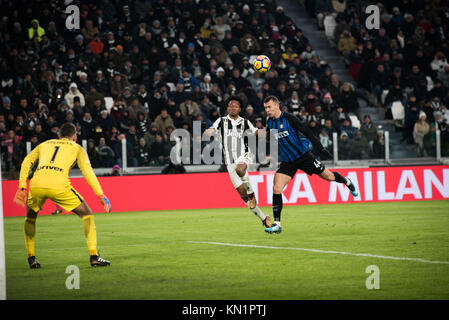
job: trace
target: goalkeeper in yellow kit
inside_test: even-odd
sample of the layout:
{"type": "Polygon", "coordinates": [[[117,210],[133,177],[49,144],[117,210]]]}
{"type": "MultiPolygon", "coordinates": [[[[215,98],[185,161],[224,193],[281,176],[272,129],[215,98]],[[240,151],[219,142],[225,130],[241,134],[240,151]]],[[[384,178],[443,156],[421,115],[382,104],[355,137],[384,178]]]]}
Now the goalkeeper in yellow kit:
{"type": "Polygon", "coordinates": [[[51,139],[40,144],[23,160],[20,172],[19,188],[14,199],[15,203],[27,208],[25,223],[25,241],[30,268],[40,268],[40,264],[36,258],[34,250],[36,217],[47,199],[51,199],[54,203],[60,206],[68,212],[72,211],[82,219],[90,257],[90,266],[107,266],[111,263],[98,255],[95,222],[90,208],[81,196],[71,185],[68,175],[71,168],[77,164],[86,180],[100,200],[106,212],[111,212],[111,204],[104,194],[97,178],[91,167],[87,153],[76,141],[76,127],[70,123],[66,123],[61,126],[59,135],[61,139],[51,139]],[[27,196],[27,181],[30,170],[37,162],[37,167],[30,181],[30,188],[27,196]]]}

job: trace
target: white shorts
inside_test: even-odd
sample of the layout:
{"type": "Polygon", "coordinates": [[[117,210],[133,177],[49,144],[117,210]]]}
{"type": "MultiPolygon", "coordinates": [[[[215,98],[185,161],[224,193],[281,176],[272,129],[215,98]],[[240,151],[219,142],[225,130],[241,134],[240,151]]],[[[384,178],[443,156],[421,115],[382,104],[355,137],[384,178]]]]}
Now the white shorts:
{"type": "Polygon", "coordinates": [[[243,180],[248,180],[248,174],[247,171],[243,177],[241,177],[237,174],[236,169],[237,165],[241,163],[245,163],[248,167],[248,164],[252,163],[252,157],[248,154],[250,153],[245,153],[236,160],[233,164],[227,165],[227,169],[232,183],[235,189],[236,188],[237,189],[239,187],[243,184],[243,180]]]}

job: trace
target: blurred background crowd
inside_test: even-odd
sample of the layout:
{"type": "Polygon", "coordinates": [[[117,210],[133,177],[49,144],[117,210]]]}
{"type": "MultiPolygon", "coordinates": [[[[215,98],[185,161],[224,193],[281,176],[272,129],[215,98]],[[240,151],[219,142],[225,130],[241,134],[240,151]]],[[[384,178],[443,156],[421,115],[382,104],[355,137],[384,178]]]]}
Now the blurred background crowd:
{"type": "Polygon", "coordinates": [[[443,154],[448,154],[449,89],[448,39],[449,11],[446,1],[416,1],[406,0],[377,3],[381,10],[381,29],[366,30],[364,23],[366,17],[363,1],[335,0],[303,0],[308,13],[317,18],[317,27],[325,29],[329,23],[334,23],[334,31],[329,37],[341,53],[350,73],[358,84],[342,83],[324,59],[318,56],[300,28],[274,0],[171,0],[27,1],[0,2],[0,128],[3,169],[16,176],[26,152],[26,142],[31,142],[32,148],[43,141],[57,137],[59,127],[65,122],[72,122],[77,126],[79,143],[86,139],[88,153],[93,167],[122,166],[122,140],[126,138],[128,166],[159,166],[168,164],[170,151],[174,143],[170,141],[170,133],[177,128],[192,130],[192,121],[201,121],[203,130],[225,113],[224,101],[231,94],[241,95],[245,104],[242,114],[260,128],[266,126],[263,98],[274,93],[281,101],[283,110],[293,113],[308,125],[324,146],[332,152],[332,133],[338,132],[339,159],[384,158],[384,137],[368,114],[360,114],[358,98],[362,97],[377,108],[384,110],[386,119],[393,119],[391,110],[392,102],[401,101],[405,109],[405,118],[399,127],[403,132],[404,143],[417,144],[417,155],[430,155],[435,139],[435,127],[442,131],[443,154]],[[255,73],[250,62],[258,54],[266,54],[272,60],[272,69],[265,74],[255,73]],[[76,4],[80,10],[80,29],[67,29],[65,7],[76,4]]]}
{"type": "MultiPolygon", "coordinates": [[[[436,130],[441,130],[442,156],[449,156],[449,64],[447,59],[449,54],[448,30],[449,24],[449,2],[445,0],[406,0],[384,1],[318,0],[305,0],[304,4],[310,16],[316,17],[318,29],[324,30],[329,41],[339,51],[348,71],[358,86],[358,92],[366,97],[370,104],[381,109],[384,119],[395,121],[396,130],[401,132],[401,143],[413,145],[417,156],[435,156],[436,130]],[[367,29],[366,21],[373,12],[365,10],[368,5],[377,5],[380,19],[379,29],[367,29]]],[[[375,135],[374,131],[372,136],[365,134],[365,138],[371,140],[375,135]]]]}

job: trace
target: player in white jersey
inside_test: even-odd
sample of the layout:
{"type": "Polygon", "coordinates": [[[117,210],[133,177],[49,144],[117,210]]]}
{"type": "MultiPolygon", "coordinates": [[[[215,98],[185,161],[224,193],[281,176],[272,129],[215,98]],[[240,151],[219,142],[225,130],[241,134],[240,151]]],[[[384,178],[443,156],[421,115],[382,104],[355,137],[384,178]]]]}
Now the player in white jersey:
{"type": "Polygon", "coordinates": [[[247,171],[248,165],[254,162],[255,156],[249,150],[247,138],[244,134],[245,131],[249,130],[246,135],[249,133],[257,135],[258,131],[249,120],[239,116],[242,109],[243,103],[239,96],[230,96],[225,103],[227,110],[228,116],[218,118],[210,128],[206,130],[206,135],[210,135],[215,134],[221,137],[221,141],[224,159],[231,181],[234,187],[238,192],[242,199],[252,212],[260,218],[265,227],[271,227],[270,217],[264,214],[257,205],[257,201],[255,197],[254,192],[249,181],[249,176],[247,171]]]}

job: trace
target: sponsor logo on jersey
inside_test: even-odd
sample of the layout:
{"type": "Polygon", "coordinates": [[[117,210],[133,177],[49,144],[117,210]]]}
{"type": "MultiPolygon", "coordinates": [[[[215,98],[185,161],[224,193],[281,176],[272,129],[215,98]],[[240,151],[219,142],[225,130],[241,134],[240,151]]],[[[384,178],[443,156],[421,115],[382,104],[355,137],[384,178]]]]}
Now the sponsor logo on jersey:
{"type": "Polygon", "coordinates": [[[53,166],[47,165],[41,165],[43,166],[38,166],[36,170],[44,170],[42,169],[49,170],[54,170],[59,172],[63,172],[64,170],[61,168],[53,166]]]}
{"type": "Polygon", "coordinates": [[[274,136],[276,139],[283,138],[289,135],[289,131],[284,131],[280,132],[276,132],[275,131],[274,136]]]}
{"type": "Polygon", "coordinates": [[[227,136],[235,137],[238,138],[242,138],[242,132],[228,131],[226,135],[227,136]]]}

